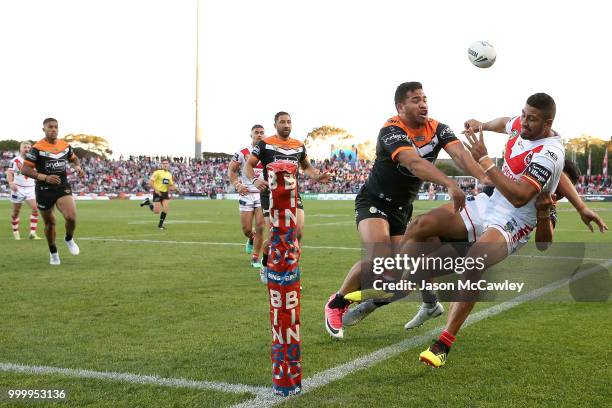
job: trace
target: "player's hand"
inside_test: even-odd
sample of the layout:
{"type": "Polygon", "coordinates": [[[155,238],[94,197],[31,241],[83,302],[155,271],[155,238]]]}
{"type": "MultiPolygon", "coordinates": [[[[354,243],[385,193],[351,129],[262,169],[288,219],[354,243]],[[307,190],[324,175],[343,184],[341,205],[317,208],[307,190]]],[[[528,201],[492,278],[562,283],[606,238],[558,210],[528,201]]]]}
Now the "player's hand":
{"type": "Polygon", "coordinates": [[[600,218],[598,214],[589,208],[585,206],[579,213],[582,220],[585,225],[589,228],[591,232],[594,232],[594,229],[590,222],[595,222],[598,226],[601,233],[602,233],[608,230],[608,227],[604,221],[600,218]]]}
{"type": "Polygon", "coordinates": [[[330,174],[327,172],[322,172],[324,173],[319,173],[316,179],[318,182],[323,183],[328,183],[331,179],[331,174],[330,174]]]}
{"type": "Polygon", "coordinates": [[[470,152],[475,161],[479,161],[483,157],[488,155],[488,153],[484,141],[484,137],[482,129],[482,125],[478,128],[479,132],[479,137],[476,136],[472,128],[466,129],[465,134],[468,141],[463,143],[470,152]]]}
{"type": "Polygon", "coordinates": [[[58,185],[61,183],[61,180],[59,176],[57,175],[47,175],[45,178],[45,182],[49,184],[53,184],[58,185]]]}
{"type": "Polygon", "coordinates": [[[448,189],[448,194],[450,195],[451,199],[454,203],[454,211],[457,212],[461,211],[465,206],[465,199],[466,199],[465,195],[461,189],[457,186],[453,186],[448,189]]]}
{"type": "Polygon", "coordinates": [[[261,179],[257,179],[253,184],[258,190],[263,191],[267,189],[268,188],[268,184],[265,180],[261,179]]]}
{"type": "Polygon", "coordinates": [[[241,183],[239,183],[236,187],[238,194],[243,195],[243,196],[248,194],[249,190],[248,191],[248,187],[241,183]]]}
{"type": "Polygon", "coordinates": [[[464,131],[462,131],[462,134],[466,134],[466,132],[470,129],[473,131],[480,128],[483,124],[483,123],[475,119],[468,119],[468,120],[464,122],[464,131]]]}
{"type": "Polygon", "coordinates": [[[77,172],[77,173],[79,177],[84,178],[85,178],[86,174],[84,170],[79,166],[78,166],[73,169],[77,172]]]}
{"type": "Polygon", "coordinates": [[[538,195],[535,204],[537,211],[547,211],[551,209],[556,204],[556,199],[555,195],[548,192],[543,192],[538,195]]]}
{"type": "Polygon", "coordinates": [[[18,188],[16,184],[15,183],[11,183],[10,185],[10,189],[14,192],[17,192],[18,190],[18,188]]]}

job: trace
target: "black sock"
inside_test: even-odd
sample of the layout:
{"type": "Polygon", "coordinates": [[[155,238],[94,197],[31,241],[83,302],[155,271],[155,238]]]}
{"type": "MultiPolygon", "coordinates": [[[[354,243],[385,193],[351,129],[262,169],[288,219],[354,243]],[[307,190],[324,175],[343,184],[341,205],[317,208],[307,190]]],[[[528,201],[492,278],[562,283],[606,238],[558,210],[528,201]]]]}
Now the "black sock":
{"type": "Polygon", "coordinates": [[[157,226],[162,227],[166,217],[167,213],[163,212],[160,213],[159,225],[157,226]]]}
{"type": "Polygon", "coordinates": [[[253,245],[253,237],[252,234],[248,241],[249,245],[253,245]]]}
{"type": "Polygon", "coordinates": [[[49,245],[49,249],[50,253],[56,253],[58,252],[57,248],[55,244],[51,245],[49,245]]]}
{"type": "Polygon", "coordinates": [[[427,303],[430,308],[434,306],[438,301],[438,299],[435,293],[429,290],[423,289],[421,292],[422,299],[424,303],[427,303]]]}
{"type": "Polygon", "coordinates": [[[149,204],[149,208],[152,212],[154,209],[154,205],[153,204],[149,204]]]}
{"type": "Polygon", "coordinates": [[[73,236],[70,234],[66,234],[65,239],[65,241],[69,241],[72,240],[73,236]]]}
{"type": "Polygon", "coordinates": [[[333,309],[334,308],[343,308],[347,306],[350,302],[344,299],[344,296],[339,293],[336,293],[336,295],[333,300],[329,302],[329,307],[333,309]]]}

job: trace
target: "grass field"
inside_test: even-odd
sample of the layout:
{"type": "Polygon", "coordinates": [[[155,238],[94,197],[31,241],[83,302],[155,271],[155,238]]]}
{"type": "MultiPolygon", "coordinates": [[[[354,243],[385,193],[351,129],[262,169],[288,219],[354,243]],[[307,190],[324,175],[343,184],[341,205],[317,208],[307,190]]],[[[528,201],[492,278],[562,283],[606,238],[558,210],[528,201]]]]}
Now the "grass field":
{"type": "MultiPolygon", "coordinates": [[[[82,407],[182,407],[269,406],[277,400],[254,399],[252,394],[217,383],[245,384],[245,391],[262,392],[261,387],[270,387],[270,341],[267,294],[257,271],[249,266],[238,221],[237,203],[228,201],[172,201],[166,231],[156,230],[156,218],[133,201],[79,202],[77,239],[82,255],[72,258],[61,241],[63,226],[57,231],[62,266],[50,268],[45,241],[11,240],[9,225],[9,202],[0,200],[0,213],[6,229],[0,235],[0,389],[66,389],[69,398],[59,406],[82,407]],[[39,366],[212,382],[212,387],[175,382],[142,384],[127,375],[111,379],[89,378],[91,373],[31,368],[39,366]],[[21,372],[9,364],[22,365],[21,372]]],[[[405,302],[384,308],[346,333],[344,342],[331,341],[323,328],[323,302],[339,286],[348,268],[360,257],[359,242],[355,229],[352,202],[307,201],[305,238],[301,262],[303,287],[301,324],[304,380],[378,350],[414,338],[416,343],[387,359],[333,381],[313,384],[302,396],[280,403],[284,407],[383,407],[416,406],[439,407],[608,406],[612,403],[610,329],[612,306],[609,302],[561,302],[557,298],[524,303],[463,329],[444,369],[434,370],[418,363],[418,354],[433,337],[427,333],[443,325],[444,318],[431,321],[413,332],[404,332],[403,325],[417,309],[418,303],[405,302]]],[[[591,234],[567,205],[562,205],[556,241],[612,243],[612,235],[591,234]]],[[[593,204],[608,224],[612,225],[612,205],[593,204]]],[[[611,255],[600,245],[594,257],[606,260],[611,255]]],[[[422,212],[436,203],[417,202],[416,212],[422,212]]],[[[494,303],[481,303],[476,310],[486,310],[494,303]]],[[[22,236],[25,231],[26,213],[22,215],[22,236]]],[[[39,402],[38,407],[58,405],[39,402]]]]}

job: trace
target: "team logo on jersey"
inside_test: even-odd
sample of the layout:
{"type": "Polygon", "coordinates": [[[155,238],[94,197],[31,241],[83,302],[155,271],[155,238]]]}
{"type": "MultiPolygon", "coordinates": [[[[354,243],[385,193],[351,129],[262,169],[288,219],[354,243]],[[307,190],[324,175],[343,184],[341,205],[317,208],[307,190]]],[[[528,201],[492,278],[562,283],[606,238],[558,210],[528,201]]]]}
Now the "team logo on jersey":
{"type": "Polygon", "coordinates": [[[517,137],[519,134],[519,130],[517,129],[512,129],[511,132],[511,137],[517,137]]]}
{"type": "Polygon", "coordinates": [[[169,183],[169,179],[165,178],[162,180],[162,182],[164,185],[168,185],[169,183]]]}
{"type": "Polygon", "coordinates": [[[382,139],[383,144],[389,146],[402,141],[407,142],[408,142],[408,137],[405,133],[401,133],[397,132],[399,133],[392,133],[388,135],[383,136],[382,139]]]}
{"type": "Polygon", "coordinates": [[[45,163],[45,169],[52,172],[58,172],[65,171],[66,169],[66,161],[64,160],[51,160],[46,162],[45,163]]]}
{"type": "Polygon", "coordinates": [[[525,165],[527,166],[531,163],[533,154],[533,151],[531,151],[525,156],[524,161],[525,165]]]}

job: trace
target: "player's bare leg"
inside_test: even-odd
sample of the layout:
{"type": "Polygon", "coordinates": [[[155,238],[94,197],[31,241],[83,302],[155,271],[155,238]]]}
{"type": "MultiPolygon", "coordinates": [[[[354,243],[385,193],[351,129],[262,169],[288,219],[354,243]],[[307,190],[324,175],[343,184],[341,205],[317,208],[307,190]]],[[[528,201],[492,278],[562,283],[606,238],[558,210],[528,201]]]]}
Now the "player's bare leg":
{"type": "Polygon", "coordinates": [[[59,198],[56,203],[56,206],[63,216],[65,220],[65,231],[66,229],[65,241],[70,253],[73,255],[79,255],[80,250],[73,237],[76,226],[76,204],[72,195],[67,195],[59,198]]]}
{"type": "Polygon", "coordinates": [[[13,210],[11,216],[11,220],[12,232],[15,240],[20,240],[19,224],[20,220],[19,217],[20,211],[22,204],[20,203],[12,203],[13,210]]]}
{"type": "Polygon", "coordinates": [[[325,326],[328,333],[334,338],[340,339],[343,338],[343,316],[347,313],[350,302],[344,299],[345,294],[361,289],[361,277],[364,269],[370,267],[370,260],[376,257],[384,257],[392,255],[391,243],[399,244],[402,236],[390,237],[390,233],[389,224],[386,219],[380,218],[368,218],[360,221],[358,227],[359,234],[366,251],[364,259],[356,263],[349,271],[338,292],[331,295],[325,306],[325,326]]]}
{"type": "Polygon", "coordinates": [[[265,226],[265,222],[261,208],[259,207],[254,209],[255,228],[253,238],[252,264],[254,260],[256,262],[252,265],[255,267],[261,267],[261,263],[259,261],[259,256],[262,252],[263,239],[263,235],[265,226]]]}
{"type": "Polygon", "coordinates": [[[264,216],[264,227],[262,237],[262,266],[260,270],[260,279],[262,283],[266,284],[267,282],[266,270],[267,266],[267,262],[269,247],[270,241],[269,243],[270,220],[270,216],[264,216]]]}
{"type": "Polygon", "coordinates": [[[253,246],[254,234],[252,225],[253,223],[253,211],[240,211],[240,218],[242,231],[244,236],[248,238],[248,241],[244,251],[248,254],[251,254],[253,251],[253,246]]]}
{"type": "Polygon", "coordinates": [[[169,200],[161,200],[161,203],[155,203],[158,204],[157,206],[154,210],[155,214],[160,214],[160,216],[158,224],[158,228],[162,230],[166,229],[165,228],[164,223],[166,218],[169,211],[169,200]],[[156,208],[157,211],[155,211],[156,208]]]}
{"type": "Polygon", "coordinates": [[[46,237],[49,249],[50,255],[50,265],[60,265],[60,260],[59,256],[55,242],[56,236],[56,219],[52,208],[48,210],[42,210],[41,213],[45,226],[44,232],[46,237]]]}
{"type": "MultiPolygon", "coordinates": [[[[459,213],[455,212],[453,204],[449,203],[417,217],[409,224],[403,239],[401,253],[406,254],[411,257],[419,256],[422,252],[430,254],[435,248],[435,243],[439,243],[438,237],[443,236],[455,240],[467,241],[468,237],[464,223],[459,213]],[[424,247],[418,243],[425,243],[424,247]]],[[[422,290],[421,293],[423,302],[414,316],[403,326],[407,330],[413,329],[421,326],[425,322],[430,319],[440,316],[444,311],[442,304],[438,302],[437,296],[433,292],[426,290],[422,290]]],[[[434,256],[445,256],[441,253],[434,256]]],[[[453,256],[452,252],[449,256],[453,256]]]]}
{"type": "Polygon", "coordinates": [[[41,238],[36,234],[38,222],[38,215],[39,215],[37,206],[35,200],[27,200],[26,202],[31,209],[29,239],[40,240],[41,238]]]}
{"type": "MultiPolygon", "coordinates": [[[[475,301],[469,301],[453,302],[449,311],[445,328],[437,341],[431,346],[420,354],[420,360],[434,367],[439,367],[445,364],[448,354],[458,332],[475,305],[475,301]]],[[[468,252],[467,257],[474,259],[479,258],[484,260],[485,268],[480,271],[466,271],[464,275],[464,279],[477,280],[485,270],[502,261],[508,256],[507,244],[505,239],[499,231],[493,228],[488,228],[468,252]]],[[[467,291],[461,291],[458,295],[466,299],[475,299],[478,294],[467,291]]]]}

